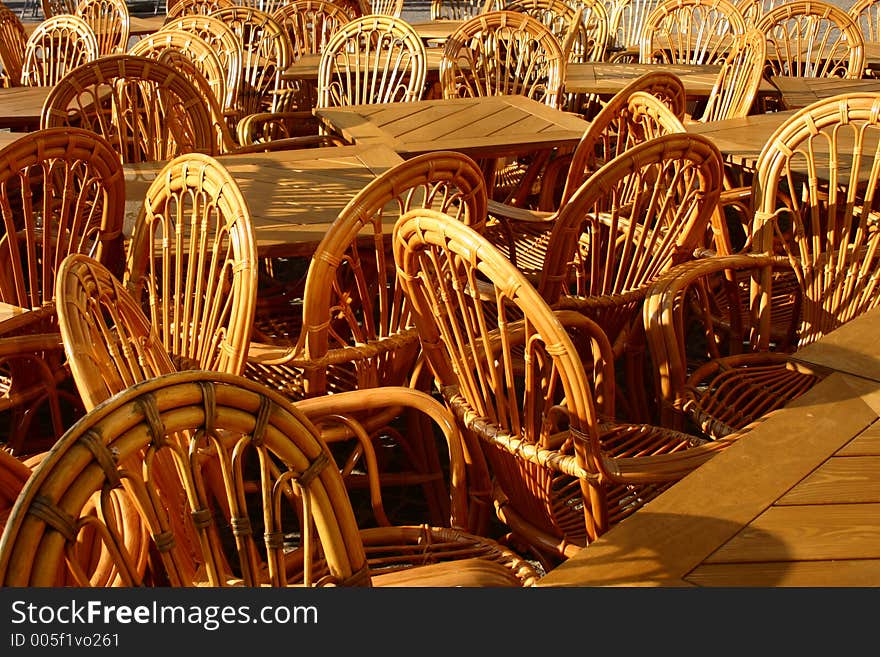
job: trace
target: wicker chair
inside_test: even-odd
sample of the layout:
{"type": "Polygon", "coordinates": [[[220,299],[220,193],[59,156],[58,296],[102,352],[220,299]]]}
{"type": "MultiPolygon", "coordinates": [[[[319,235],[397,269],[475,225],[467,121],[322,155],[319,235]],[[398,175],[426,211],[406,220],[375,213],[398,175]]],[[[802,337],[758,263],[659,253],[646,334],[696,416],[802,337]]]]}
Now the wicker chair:
{"type": "Polygon", "coordinates": [[[188,78],[169,66],[153,59],[123,54],[102,57],[77,68],[60,80],[48,95],[43,108],[41,128],[74,125],[87,128],[102,135],[112,143],[123,162],[167,160],[181,153],[198,152],[213,154],[216,149],[216,137],[212,114],[204,96],[188,78]],[[125,116],[127,120],[122,124],[118,118],[125,116]],[[103,99],[99,104],[93,101],[98,98],[103,99]]]}
{"type": "Polygon", "coordinates": [[[755,29],[750,29],[742,35],[737,36],[722,65],[706,104],[699,118],[701,122],[720,120],[747,116],[751,111],[763,77],[767,48],[765,33],[755,29]]]}
{"type": "Polygon", "coordinates": [[[122,272],[122,228],[125,198],[124,179],[120,159],[108,142],[93,132],[72,128],[44,130],[28,133],[0,151],[0,186],[4,190],[0,213],[4,222],[0,239],[0,301],[31,310],[20,329],[2,335],[0,346],[3,376],[0,380],[0,408],[6,413],[9,434],[2,441],[17,455],[31,454],[48,448],[83,410],[77,395],[68,385],[70,373],[64,361],[55,313],[55,274],[61,261],[70,252],[90,253],[116,271],[122,272]]]}
{"type": "Polygon", "coordinates": [[[127,51],[130,32],[130,21],[128,5],[124,0],[79,0],[76,9],[75,14],[86,21],[92,27],[98,42],[99,55],[119,54],[127,51]]]}
{"type": "Polygon", "coordinates": [[[372,15],[385,15],[400,18],[403,10],[404,0],[358,0],[361,6],[361,16],[372,15]]]}
{"type": "Polygon", "coordinates": [[[430,18],[432,21],[441,20],[464,20],[469,19],[485,11],[486,0],[431,0],[430,11],[430,18]]]}
{"type": "Polygon", "coordinates": [[[513,541],[522,542],[550,567],[572,555],[730,442],[706,443],[692,436],[649,426],[618,423],[613,418],[614,376],[610,344],[599,327],[580,313],[553,312],[535,289],[498,250],[471,228],[431,209],[416,209],[403,216],[394,230],[394,255],[428,361],[442,395],[463,428],[471,453],[484,452],[495,482],[494,500],[497,516],[512,529],[513,541]]]}
{"type": "Polygon", "coordinates": [[[318,76],[318,106],[325,107],[374,103],[407,102],[421,99],[424,90],[427,65],[425,47],[420,37],[406,21],[386,15],[367,15],[342,25],[326,45],[320,60],[318,76]]]}
{"type": "Polygon", "coordinates": [[[632,53],[634,60],[638,58],[641,37],[647,17],[658,5],[661,0],[606,0],[606,8],[609,19],[609,32],[612,38],[612,49],[618,53],[632,53]]]}
{"type": "MultiPolygon", "coordinates": [[[[445,42],[440,67],[440,84],[444,98],[471,97],[511,94],[524,95],[555,108],[561,108],[564,96],[562,86],[566,61],[560,42],[540,20],[519,12],[501,10],[484,13],[463,23],[445,42]]],[[[546,149],[535,155],[512,161],[503,160],[481,162],[487,177],[491,198],[522,207],[526,206],[547,161],[557,153],[546,149]]]]}
{"type": "Polygon", "coordinates": [[[22,69],[21,80],[24,86],[53,86],[63,77],[81,65],[96,60],[99,55],[98,43],[94,32],[89,24],[83,19],[72,14],[61,14],[42,21],[27,39],[22,69]]]}
{"type": "Polygon", "coordinates": [[[232,7],[237,5],[231,0],[177,0],[173,5],[169,6],[166,15],[165,25],[170,24],[180,17],[192,15],[209,15],[217,10],[232,7]]]}
{"type": "Polygon", "coordinates": [[[247,206],[235,181],[218,161],[198,153],[187,153],[174,159],[165,166],[148,190],[131,235],[123,281],[134,296],[148,312],[152,325],[178,369],[194,367],[239,373],[244,366],[252,328],[257,294],[257,260],[255,243],[247,206]]]}
{"type": "Polygon", "coordinates": [[[880,41],[880,7],[875,0],[856,0],[847,11],[859,26],[866,42],[880,41]]]}
{"type": "MultiPolygon", "coordinates": [[[[71,428],[35,470],[11,512],[0,542],[0,580],[3,586],[89,586],[93,583],[74,555],[83,535],[92,530],[127,586],[382,586],[528,586],[538,577],[532,565],[494,541],[449,529],[413,526],[359,531],[339,470],[309,417],[280,395],[242,377],[205,371],[172,373],[135,385],[92,411],[71,428]],[[140,523],[148,529],[156,558],[143,576],[133,555],[126,550],[119,519],[107,507],[88,504],[93,495],[109,496],[112,492],[129,500],[128,507],[138,509],[140,523]],[[185,510],[167,507],[152,476],[162,457],[176,464],[174,485],[188,492],[185,510]],[[241,485],[244,461],[260,461],[256,499],[249,502],[241,485]],[[209,468],[223,472],[221,498],[208,497],[201,483],[209,468]],[[176,514],[186,523],[184,535],[169,519],[176,514]],[[132,459],[142,460],[143,468],[123,468],[132,459]],[[188,453],[202,453],[202,458],[189,458],[188,453]]],[[[436,401],[426,398],[424,403],[444,411],[436,401]]]]}
{"type": "Polygon", "coordinates": [[[41,0],[41,4],[44,20],[58,15],[69,14],[74,14],[76,9],[76,0],[41,0]]]}
{"type": "Polygon", "coordinates": [[[540,207],[554,210],[530,211],[497,203],[490,204],[490,215],[495,222],[487,228],[486,234],[535,285],[538,281],[545,267],[546,251],[552,228],[558,219],[559,211],[588,177],[632,146],[662,134],[686,132],[683,123],[657,94],[668,100],[683,112],[684,92],[680,79],[671,74],[655,72],[641,77],[611,98],[590,124],[571,156],[555,160],[544,177],[540,207]]]}
{"type": "Polygon", "coordinates": [[[230,27],[239,39],[242,55],[242,63],[237,100],[238,119],[253,113],[286,110],[288,101],[286,92],[287,83],[281,79],[281,74],[292,62],[292,49],[286,31],[268,14],[252,7],[235,6],[217,10],[209,15],[230,27]]]}
{"type": "Polygon", "coordinates": [[[17,86],[22,85],[21,76],[25,50],[28,37],[23,24],[18,15],[5,5],[0,2],[0,87],[17,86]]]}
{"type": "Polygon", "coordinates": [[[206,41],[214,51],[220,61],[225,74],[226,98],[218,99],[224,115],[230,117],[229,126],[234,125],[238,118],[238,96],[242,73],[242,47],[239,39],[230,27],[218,19],[205,15],[192,14],[166,21],[161,31],[168,30],[188,32],[206,41]]]}
{"type": "Polygon", "coordinates": [[[783,3],[781,0],[739,0],[736,4],[744,18],[748,27],[756,27],[758,20],[768,11],[783,3]]]}
{"type": "Polygon", "coordinates": [[[14,504],[32,471],[23,461],[4,449],[0,448],[0,533],[1,533],[14,504]]]}
{"type": "Polygon", "coordinates": [[[766,34],[768,57],[766,74],[802,77],[833,77],[862,78],[864,67],[864,38],[858,24],[845,10],[821,0],[793,0],[767,11],[758,21],[756,28],[766,34]]]}
{"type": "Polygon", "coordinates": [[[721,63],[735,37],[745,32],[745,22],[737,7],[727,0],[664,0],[648,16],[644,25],[639,57],[642,63],[657,62],[702,65],[721,63]]]}
{"type": "Polygon", "coordinates": [[[880,95],[855,93],[822,100],[799,111],[776,130],[759,157],[753,189],[755,208],[749,252],[689,264],[677,275],[660,280],[646,302],[644,313],[648,338],[661,382],[662,422],[669,426],[692,426],[713,437],[745,429],[810,388],[824,374],[794,363],[788,356],[797,348],[812,342],[878,303],[876,250],[880,236],[872,225],[878,209],[877,174],[880,95]],[[700,341],[687,340],[687,334],[703,334],[700,341]],[[742,307],[742,297],[752,306],[742,307]],[[804,180],[809,169],[809,184],[804,180]]]}
{"type": "MultiPolygon", "coordinates": [[[[388,255],[388,223],[407,209],[424,205],[455,214],[461,221],[481,227],[486,217],[486,190],[481,171],[469,157],[457,153],[439,151],[412,158],[392,168],[370,183],[343,209],[312,257],[303,291],[296,289],[274,303],[268,302],[259,309],[245,376],[273,387],[293,400],[349,390],[411,384],[419,351],[419,343],[388,255]]],[[[423,445],[410,444],[402,447],[409,450],[429,487],[437,486],[438,474],[430,448],[425,457],[417,457],[423,445]]],[[[373,441],[388,437],[388,427],[399,412],[390,408],[363,421],[373,441]]],[[[431,509],[438,524],[448,515],[446,495],[437,494],[438,503],[431,509]]]]}
{"type": "Polygon", "coordinates": [[[576,7],[557,0],[513,0],[504,5],[505,10],[520,12],[536,18],[546,25],[562,44],[568,40],[568,47],[565,53],[568,62],[578,62],[601,61],[605,59],[608,43],[608,17],[604,5],[598,2],[580,5],[576,7]]]}

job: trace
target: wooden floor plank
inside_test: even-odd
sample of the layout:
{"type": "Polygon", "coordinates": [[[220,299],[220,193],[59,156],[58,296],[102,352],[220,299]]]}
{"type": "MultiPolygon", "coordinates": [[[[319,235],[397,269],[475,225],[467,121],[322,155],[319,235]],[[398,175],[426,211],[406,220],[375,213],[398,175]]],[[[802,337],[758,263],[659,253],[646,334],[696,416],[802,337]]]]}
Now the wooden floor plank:
{"type": "Polygon", "coordinates": [[[815,471],[777,501],[776,505],[868,503],[880,503],[880,456],[837,456],[828,460],[815,471]]]}

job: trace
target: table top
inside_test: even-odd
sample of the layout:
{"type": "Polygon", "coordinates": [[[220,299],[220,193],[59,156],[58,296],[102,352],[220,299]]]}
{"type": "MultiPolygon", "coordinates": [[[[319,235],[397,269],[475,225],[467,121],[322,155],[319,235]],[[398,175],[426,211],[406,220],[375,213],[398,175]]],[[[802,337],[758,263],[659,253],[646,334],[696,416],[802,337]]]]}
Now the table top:
{"type": "Polygon", "coordinates": [[[405,103],[380,104],[314,109],[315,114],[330,128],[354,143],[384,143],[405,158],[426,152],[441,150],[459,151],[475,158],[514,155],[529,151],[576,145],[588,125],[582,118],[553,108],[524,96],[500,95],[473,98],[439,99],[405,103]]]}
{"type": "Polygon", "coordinates": [[[787,110],[785,111],[758,114],[737,118],[706,122],[689,122],[685,124],[688,133],[701,134],[709,138],[719,149],[727,162],[747,170],[754,170],[758,156],[774,131],[789,117],[798,110],[787,110]]]}
{"type": "Polygon", "coordinates": [[[880,311],[874,310],[840,328],[796,355],[829,367],[832,373],[800,398],[767,418],[735,443],[540,580],[539,586],[880,586],[880,365],[880,311]],[[862,372],[871,378],[852,375],[849,370],[862,372]],[[863,358],[870,366],[860,367],[863,358]]]}
{"type": "Polygon", "coordinates": [[[865,92],[880,93],[880,79],[875,78],[855,79],[847,79],[834,77],[828,78],[813,78],[778,76],[773,76],[770,81],[780,91],[784,105],[791,109],[804,107],[822,99],[844,93],[857,92],[865,92]]]}
{"type": "MultiPolygon", "coordinates": [[[[217,158],[231,173],[240,187],[250,210],[259,253],[266,257],[281,257],[310,256],[341,210],[365,185],[383,172],[401,162],[401,158],[385,146],[378,144],[291,150],[274,152],[224,155],[217,158]]],[[[128,235],[141,206],[148,187],[163,166],[162,162],[125,164],[127,201],[124,233],[128,235]]]]}
{"type": "MultiPolygon", "coordinates": [[[[641,64],[622,62],[588,62],[566,64],[565,87],[566,92],[593,94],[605,97],[612,96],[636,79],[647,73],[654,71],[672,72],[679,77],[684,85],[687,96],[692,99],[703,99],[708,98],[721,67],[716,65],[641,64]]],[[[778,92],[771,82],[764,80],[759,87],[758,96],[777,96],[778,92]]]]}
{"type": "Polygon", "coordinates": [[[42,110],[45,100],[52,88],[48,86],[36,87],[23,86],[19,87],[0,88],[0,128],[11,128],[15,130],[34,130],[39,127],[42,110]]]}

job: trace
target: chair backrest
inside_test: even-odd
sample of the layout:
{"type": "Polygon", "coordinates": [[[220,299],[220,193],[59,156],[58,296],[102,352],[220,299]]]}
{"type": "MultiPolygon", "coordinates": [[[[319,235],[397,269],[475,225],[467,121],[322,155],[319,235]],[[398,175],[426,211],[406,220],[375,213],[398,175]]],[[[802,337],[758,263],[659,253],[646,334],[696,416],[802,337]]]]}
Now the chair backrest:
{"type": "Polygon", "coordinates": [[[122,270],[122,231],[125,203],[124,173],[118,155],[106,140],[92,132],[76,128],[58,128],[27,133],[0,151],[0,186],[3,190],[3,201],[0,205],[3,223],[0,241],[0,300],[20,307],[37,308],[54,301],[57,269],[64,257],[71,252],[90,254],[118,273],[122,270]]]}
{"type": "Polygon", "coordinates": [[[880,41],[880,4],[875,0],[856,0],[848,10],[849,14],[859,26],[865,41],[868,42],[880,41]]]}
{"type": "Polygon", "coordinates": [[[22,85],[21,76],[24,57],[28,35],[25,30],[24,26],[17,14],[4,4],[0,3],[0,85],[15,86],[22,85]]]}
{"type": "Polygon", "coordinates": [[[430,11],[430,16],[431,20],[463,20],[471,18],[481,13],[484,9],[486,4],[486,0],[431,0],[430,11]]]}
{"type": "Polygon", "coordinates": [[[241,46],[242,58],[241,74],[237,98],[239,118],[254,113],[283,109],[279,104],[284,98],[280,92],[288,86],[280,76],[292,62],[292,50],[287,33],[278,22],[265,12],[252,7],[235,6],[220,9],[210,14],[231,28],[238,38],[241,46]]]}
{"type": "Polygon", "coordinates": [[[42,21],[31,34],[27,40],[21,76],[22,84],[29,86],[53,86],[63,77],[79,66],[98,58],[99,52],[98,43],[94,32],[89,24],[81,18],[72,14],[61,14],[42,21]]]}
{"type": "MultiPolygon", "coordinates": [[[[880,208],[877,185],[880,167],[880,94],[852,93],[819,101],[798,111],[776,130],[759,156],[753,188],[754,207],[753,246],[755,251],[787,255],[804,295],[798,343],[807,344],[876,305],[879,301],[877,256],[880,234],[872,226],[880,208]]],[[[755,308],[760,309],[756,340],[759,348],[767,348],[771,317],[765,304],[773,292],[771,272],[766,270],[761,276],[759,293],[754,300],[755,308]]]]}
{"type": "Polygon", "coordinates": [[[353,20],[342,26],[326,45],[319,64],[318,83],[318,106],[325,107],[374,103],[407,102],[419,100],[423,94],[427,67],[425,46],[421,38],[405,20],[387,15],[368,15],[353,20]]]}
{"type": "Polygon", "coordinates": [[[291,59],[296,62],[304,55],[322,53],[327,43],[343,24],[349,22],[351,18],[344,8],[330,0],[294,0],[277,8],[272,15],[273,19],[282,26],[288,35],[288,39],[291,46],[291,59]]]}
{"type": "Polygon", "coordinates": [[[606,164],[587,179],[560,209],[549,238],[545,266],[538,288],[543,298],[553,303],[563,295],[596,300],[587,313],[600,324],[613,344],[640,318],[641,304],[649,286],[672,265],[691,258],[694,250],[703,244],[709,226],[714,216],[723,183],[722,158],[717,148],[705,137],[684,133],[671,133],[637,144],[606,164]],[[601,303],[603,298],[614,303],[601,303]]]}
{"type": "MultiPolygon", "coordinates": [[[[652,94],[649,77],[642,76],[612,97],[590,123],[572,155],[560,202],[561,208],[590,175],[635,145],[664,134],[687,132],[685,126],[663,100],[652,94]]],[[[676,90],[674,84],[677,79],[666,78],[654,81],[658,83],[657,89],[663,94],[668,87],[676,90]]]]}
{"type": "Polygon", "coordinates": [[[604,466],[598,432],[599,417],[593,391],[594,381],[603,377],[613,398],[614,372],[609,370],[610,344],[595,324],[584,317],[577,327],[586,344],[575,346],[559,318],[519,270],[482,235],[442,213],[427,209],[413,209],[394,225],[393,254],[421,340],[423,352],[446,403],[461,422],[466,440],[481,435],[480,444],[468,446],[472,453],[484,453],[504,498],[540,531],[553,536],[585,534],[584,527],[595,529],[603,512],[592,505],[602,503],[585,482],[604,466]],[[580,480],[581,505],[553,505],[551,488],[564,472],[580,480]],[[584,362],[592,355],[587,340],[596,344],[596,372],[587,373],[584,362]],[[565,452],[555,449],[565,443],[565,452]]]}
{"type": "Polygon", "coordinates": [[[185,76],[163,63],[149,58],[123,54],[102,57],[77,68],[60,80],[48,95],[43,108],[40,127],[56,127],[74,125],[87,128],[102,135],[111,142],[124,162],[166,160],[180,153],[194,152],[215,153],[216,139],[211,111],[201,91],[185,76]],[[125,123],[118,119],[123,116],[127,117],[125,123]]]}
{"type": "Polygon", "coordinates": [[[536,18],[546,25],[562,44],[567,44],[565,55],[568,62],[604,61],[608,43],[608,17],[604,5],[598,1],[578,6],[558,0],[512,0],[503,6],[505,10],[514,11],[527,14],[536,18]]]}
{"type": "Polygon", "coordinates": [[[307,395],[326,393],[329,365],[321,360],[332,349],[351,349],[363,344],[365,358],[356,368],[357,388],[407,384],[418,352],[418,338],[412,328],[409,314],[388,253],[389,224],[409,209],[426,206],[442,211],[479,230],[486,221],[488,198],[482,171],[471,158],[455,152],[437,151],[412,158],[390,169],[371,182],[347,204],[315,251],[308,271],[303,301],[302,330],[296,350],[315,362],[305,374],[307,395]],[[366,355],[370,348],[375,352],[371,358],[366,355]]]}
{"type": "Polygon", "coordinates": [[[361,15],[386,15],[400,18],[403,10],[404,0],[359,0],[361,8],[361,15]]]}
{"type": "MultiPolygon", "coordinates": [[[[129,50],[127,54],[160,60],[163,56],[167,58],[170,51],[176,52],[190,61],[201,74],[214,101],[222,108],[228,97],[227,86],[228,74],[213,47],[206,41],[194,33],[175,29],[163,29],[139,39],[129,50]]],[[[180,61],[175,58],[173,66],[186,75],[186,70],[181,66],[180,61]]],[[[196,78],[191,81],[201,85],[201,80],[196,78]]]]}
{"type": "Polygon", "coordinates": [[[212,157],[197,153],[188,153],[172,159],[158,175],[148,190],[130,238],[123,282],[142,306],[178,369],[199,368],[238,373],[243,368],[249,344],[256,302],[258,260],[249,210],[237,184],[225,167],[212,157]]]}
{"type": "Polygon", "coordinates": [[[58,15],[69,14],[74,14],[76,9],[77,4],[76,0],[41,0],[41,3],[44,19],[58,15]]]}
{"type": "Polygon", "coordinates": [[[745,116],[749,114],[763,78],[767,47],[764,33],[751,27],[742,35],[738,35],[722,65],[705,107],[700,117],[700,121],[720,120],[745,116]]]}
{"type": "Polygon", "coordinates": [[[607,0],[606,7],[609,18],[609,31],[614,49],[619,50],[633,49],[638,51],[647,17],[660,2],[660,0],[607,0]]]}
{"type": "Polygon", "coordinates": [[[758,20],[769,10],[781,4],[784,0],[740,0],[735,4],[742,14],[748,27],[756,27],[758,20]]]}
{"type": "Polygon", "coordinates": [[[133,386],[94,410],[72,426],[37,468],[38,474],[26,484],[8,520],[0,547],[0,581],[3,585],[54,586],[62,584],[90,586],[87,576],[69,557],[84,534],[111,558],[124,586],[150,585],[136,566],[139,555],[129,553],[112,504],[96,508],[87,501],[104,489],[127,498],[126,507],[139,509],[139,521],[151,537],[173,539],[159,547],[153,575],[167,586],[285,585],[289,576],[286,566],[298,556],[306,563],[304,576],[289,583],[369,586],[371,580],[363,545],[345,485],[332,456],[313,424],[284,397],[244,378],[201,370],[170,373],[133,386]],[[230,548],[214,515],[243,521],[249,512],[240,505],[244,492],[236,489],[232,476],[224,477],[216,499],[206,493],[202,483],[221,460],[239,472],[243,457],[274,464],[260,470],[262,507],[267,523],[264,543],[260,531],[241,533],[230,548]],[[175,464],[173,483],[190,493],[180,516],[198,538],[195,554],[174,526],[153,479],[162,462],[175,464]],[[268,540],[284,527],[284,535],[302,535],[293,555],[287,540],[268,540]],[[211,458],[189,458],[187,449],[199,451],[205,439],[211,446],[211,458]],[[33,504],[45,504],[57,511],[49,514],[32,514],[33,504]],[[53,518],[72,518],[72,524],[54,522],[53,518]],[[141,461],[139,468],[124,468],[133,461],[141,461]],[[74,522],[91,515],[91,522],[74,522]]]}
{"type": "Polygon", "coordinates": [[[128,6],[125,0],[79,0],[75,14],[85,20],[92,28],[96,36],[100,56],[127,52],[130,30],[130,19],[128,6]]]}
{"type": "Polygon", "coordinates": [[[755,26],[766,35],[768,74],[798,77],[832,77],[861,78],[864,68],[864,38],[858,25],[845,10],[822,0],[793,0],[767,11],[755,26]]]}
{"type": "Polygon", "coordinates": [[[220,100],[221,108],[229,115],[234,115],[238,113],[238,97],[242,74],[242,46],[240,40],[233,30],[221,20],[207,15],[192,14],[183,16],[166,22],[160,31],[171,30],[188,32],[201,38],[211,46],[221,63],[226,75],[226,98],[220,100]]]}
{"type": "Polygon", "coordinates": [[[546,26],[534,17],[517,12],[501,10],[482,14],[464,22],[445,42],[440,69],[440,82],[444,98],[486,96],[504,94],[519,94],[527,96],[553,107],[559,107],[562,100],[562,84],[566,62],[560,42],[546,26]]]}
{"type": "Polygon", "coordinates": [[[194,15],[208,15],[220,9],[231,7],[237,5],[231,0],[179,0],[167,9],[165,24],[166,25],[183,16],[194,15]]]}
{"type": "Polygon", "coordinates": [[[717,64],[723,60],[735,36],[745,32],[745,22],[739,10],[729,0],[666,0],[655,7],[648,16],[644,24],[639,56],[641,63],[662,62],[677,64],[717,64]]]}

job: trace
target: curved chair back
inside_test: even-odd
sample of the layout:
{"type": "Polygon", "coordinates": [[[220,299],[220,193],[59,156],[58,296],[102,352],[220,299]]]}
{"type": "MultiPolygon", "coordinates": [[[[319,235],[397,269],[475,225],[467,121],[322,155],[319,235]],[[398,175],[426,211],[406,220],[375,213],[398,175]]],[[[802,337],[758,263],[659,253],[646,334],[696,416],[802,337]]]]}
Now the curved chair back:
{"type": "Polygon", "coordinates": [[[127,52],[130,32],[130,19],[128,6],[124,0],[80,0],[77,6],[75,14],[85,20],[92,28],[96,35],[100,56],[127,52]]]}
{"type": "Polygon", "coordinates": [[[642,63],[659,62],[678,64],[710,65],[722,62],[736,35],[744,34],[746,28],[745,21],[737,7],[728,0],[666,0],[655,7],[648,16],[643,27],[639,58],[642,63]]]}
{"type": "Polygon", "coordinates": [[[149,58],[125,54],[105,56],[74,69],[56,84],[44,102],[41,127],[57,127],[74,125],[89,129],[102,135],[111,142],[124,162],[136,162],[166,160],[180,153],[194,152],[215,153],[216,139],[211,111],[201,91],[184,75],[167,65],[149,58]]]}
{"type": "Polygon", "coordinates": [[[752,27],[744,34],[737,37],[722,65],[705,107],[700,117],[701,122],[748,116],[750,112],[763,79],[766,59],[767,45],[764,33],[752,27]]]}
{"type": "Polygon", "coordinates": [[[23,24],[17,14],[5,5],[0,4],[0,86],[18,86],[22,84],[21,78],[23,62],[28,37],[23,24]]]}
{"type": "Polygon", "coordinates": [[[89,24],[81,18],[72,14],[61,14],[42,21],[27,39],[21,76],[22,84],[26,86],[53,86],[63,77],[81,65],[97,59],[100,53],[95,33],[89,24]]]}

